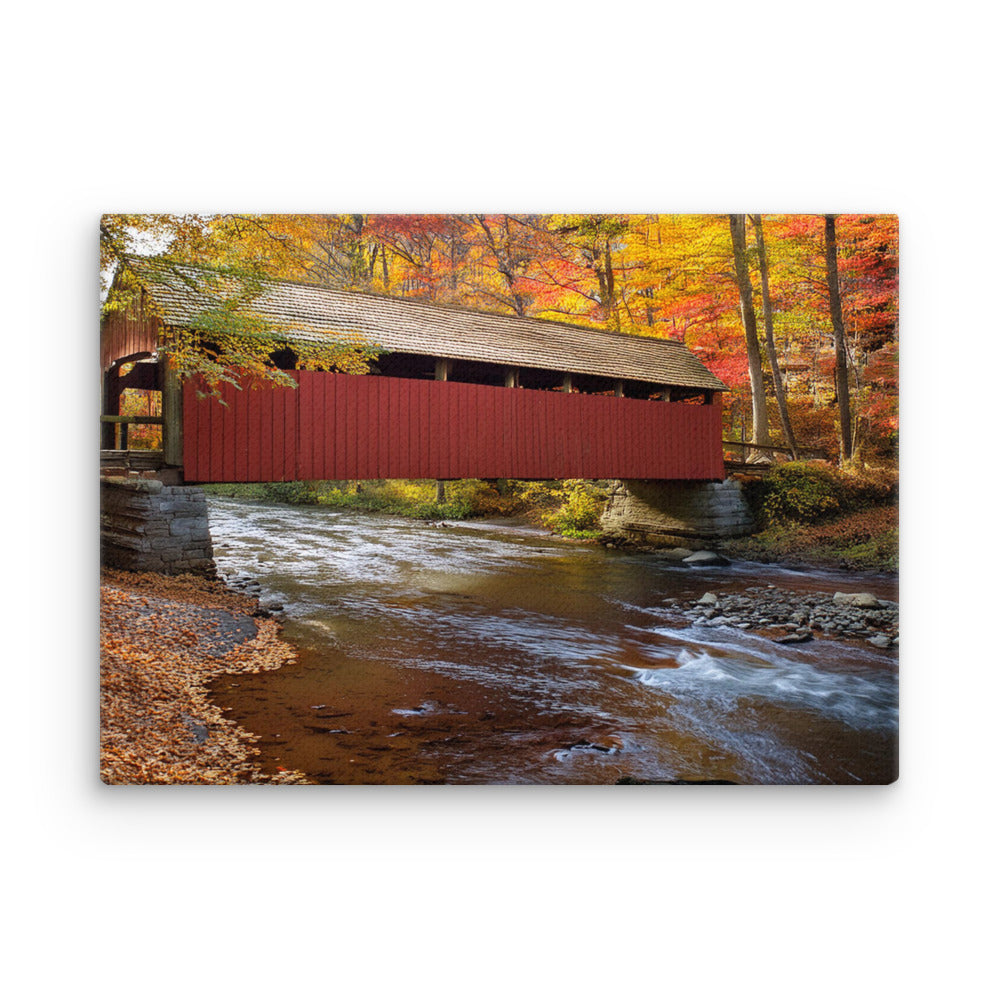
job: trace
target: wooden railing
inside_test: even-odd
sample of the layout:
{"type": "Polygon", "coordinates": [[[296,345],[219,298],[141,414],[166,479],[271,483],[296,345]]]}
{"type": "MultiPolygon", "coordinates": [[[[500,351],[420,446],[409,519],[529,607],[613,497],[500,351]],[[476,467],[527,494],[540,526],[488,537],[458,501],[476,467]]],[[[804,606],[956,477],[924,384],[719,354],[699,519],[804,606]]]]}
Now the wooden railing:
{"type": "MultiPolygon", "coordinates": [[[[741,457],[741,461],[745,463],[750,452],[766,453],[770,455],[781,454],[792,456],[793,452],[788,446],[759,445],[749,441],[732,441],[722,440],[723,449],[739,449],[741,457]]],[[[797,447],[796,451],[800,459],[822,459],[827,457],[823,450],[797,447]]]]}
{"type": "Polygon", "coordinates": [[[160,416],[134,416],[100,415],[101,425],[110,424],[115,426],[115,435],[114,446],[115,450],[127,451],[128,447],[128,429],[131,424],[143,425],[147,424],[154,425],[164,425],[164,418],[160,416]]]}

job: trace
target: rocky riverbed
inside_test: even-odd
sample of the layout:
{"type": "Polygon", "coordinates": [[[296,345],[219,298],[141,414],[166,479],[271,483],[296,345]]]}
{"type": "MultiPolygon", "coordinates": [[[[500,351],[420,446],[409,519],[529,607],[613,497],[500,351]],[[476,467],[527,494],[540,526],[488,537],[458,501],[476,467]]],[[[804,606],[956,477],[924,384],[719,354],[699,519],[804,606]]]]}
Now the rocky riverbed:
{"type": "Polygon", "coordinates": [[[899,617],[898,604],[878,598],[867,592],[807,593],[793,592],[770,584],[765,586],[752,586],[739,593],[718,594],[710,592],[693,601],[669,599],[665,604],[681,613],[694,624],[715,627],[727,626],[749,630],[768,637],[781,644],[807,642],[816,637],[864,641],[878,648],[896,648],[899,641],[899,617]]]}

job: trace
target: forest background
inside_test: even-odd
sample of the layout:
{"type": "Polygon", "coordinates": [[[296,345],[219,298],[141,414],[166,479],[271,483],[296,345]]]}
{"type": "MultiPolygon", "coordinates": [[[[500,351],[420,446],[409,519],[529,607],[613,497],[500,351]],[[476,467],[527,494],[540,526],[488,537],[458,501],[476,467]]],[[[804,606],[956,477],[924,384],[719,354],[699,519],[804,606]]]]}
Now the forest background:
{"type": "MultiPolygon", "coordinates": [[[[281,278],[507,314],[562,321],[634,335],[671,339],[685,343],[731,390],[724,397],[724,434],[729,440],[784,445],[794,458],[802,448],[844,464],[894,464],[898,451],[898,222],[893,215],[424,214],[230,215],[105,215],[101,224],[101,265],[105,279],[128,251],[152,247],[178,260],[221,268],[249,279],[281,278]]],[[[212,362],[211,379],[234,379],[267,366],[266,352],[254,357],[246,338],[232,337],[212,362]]],[[[149,402],[136,392],[122,412],[140,412],[149,402]]]]}

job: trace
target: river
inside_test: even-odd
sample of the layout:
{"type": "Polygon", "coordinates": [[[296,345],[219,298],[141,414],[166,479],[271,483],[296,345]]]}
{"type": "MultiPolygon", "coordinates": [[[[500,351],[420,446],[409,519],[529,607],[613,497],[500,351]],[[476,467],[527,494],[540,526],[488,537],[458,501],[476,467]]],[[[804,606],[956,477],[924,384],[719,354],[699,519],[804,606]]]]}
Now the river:
{"type": "Polygon", "coordinates": [[[318,784],[614,783],[624,777],[644,781],[717,781],[743,784],[886,783],[897,774],[898,654],[858,642],[820,640],[784,646],[734,627],[700,628],[663,603],[669,599],[696,599],[708,589],[720,595],[763,583],[807,591],[863,590],[897,601],[896,580],[819,571],[807,573],[749,563],[691,570],[651,553],[631,553],[563,540],[523,525],[474,522],[435,524],[338,510],[210,498],[209,515],[219,571],[231,581],[249,577],[259,582],[261,600],[283,604],[284,637],[300,651],[296,662],[266,674],[221,677],[212,692],[229,716],[259,736],[263,764],[299,769],[318,784]]]}

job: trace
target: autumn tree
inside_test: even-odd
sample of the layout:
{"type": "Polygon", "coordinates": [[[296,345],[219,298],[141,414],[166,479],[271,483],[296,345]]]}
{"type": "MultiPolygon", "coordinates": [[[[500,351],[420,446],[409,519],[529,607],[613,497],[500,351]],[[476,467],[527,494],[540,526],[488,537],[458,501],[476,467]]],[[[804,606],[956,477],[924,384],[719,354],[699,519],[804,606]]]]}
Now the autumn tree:
{"type": "Polygon", "coordinates": [[[744,331],[747,354],[747,366],[751,389],[752,409],[752,443],[765,445],[769,443],[769,433],[762,362],[759,345],[752,287],[747,258],[745,216],[741,214],[728,215],[732,241],[735,279],[739,293],[740,311],[744,331]]]}
{"type": "Polygon", "coordinates": [[[101,216],[99,223],[99,265],[103,286],[102,291],[107,293],[116,269],[127,255],[137,253],[159,253],[168,252],[182,240],[195,241],[203,232],[208,222],[204,217],[192,214],[186,215],[145,213],[147,214],[106,214],[101,216]]]}
{"type": "Polygon", "coordinates": [[[771,371],[774,391],[784,435],[785,441],[791,452],[793,460],[798,458],[797,449],[788,411],[783,378],[775,344],[773,319],[769,280],[769,270],[766,245],[764,239],[763,222],[760,214],[750,216],[755,232],[755,239],[761,278],[762,317],[764,321],[766,350],[771,371]]]}
{"type": "MultiPolygon", "coordinates": [[[[196,292],[203,305],[201,313],[184,329],[162,327],[157,350],[180,380],[199,377],[213,395],[219,396],[222,382],[238,386],[245,380],[258,380],[292,386],[296,382],[273,362],[274,356],[295,339],[294,334],[257,308],[257,303],[266,292],[267,280],[251,257],[243,267],[222,266],[215,259],[211,268],[162,255],[133,255],[137,248],[182,252],[182,256],[192,256],[196,246],[203,257],[210,256],[214,245],[211,220],[195,216],[104,216],[100,228],[102,261],[114,275],[101,311],[105,315],[120,313],[134,317],[143,315],[148,303],[155,306],[156,293],[149,292],[150,278],[158,288],[175,288],[184,293],[196,292]]],[[[295,342],[298,368],[366,373],[369,361],[378,355],[380,349],[347,333],[321,342],[295,342]]]]}
{"type": "Polygon", "coordinates": [[[838,273],[843,313],[852,402],[852,450],[856,457],[868,445],[879,450],[894,450],[898,434],[898,219],[892,215],[841,215],[836,218],[838,273]]]}
{"type": "Polygon", "coordinates": [[[589,288],[577,283],[578,294],[583,294],[597,305],[596,318],[611,329],[621,331],[620,296],[613,254],[619,246],[625,248],[623,238],[628,228],[627,218],[619,215],[578,215],[555,217],[552,233],[564,239],[564,256],[575,258],[572,263],[593,277],[589,288]]]}
{"type": "Polygon", "coordinates": [[[829,307],[834,339],[834,375],[836,399],[838,409],[841,463],[848,462],[853,458],[852,421],[847,363],[847,353],[839,283],[837,256],[836,215],[824,215],[826,273],[829,295],[829,307]]]}

